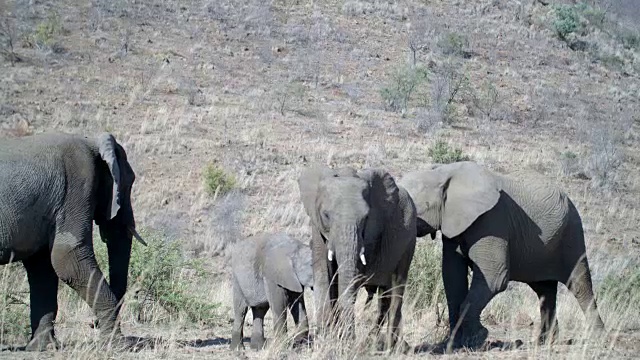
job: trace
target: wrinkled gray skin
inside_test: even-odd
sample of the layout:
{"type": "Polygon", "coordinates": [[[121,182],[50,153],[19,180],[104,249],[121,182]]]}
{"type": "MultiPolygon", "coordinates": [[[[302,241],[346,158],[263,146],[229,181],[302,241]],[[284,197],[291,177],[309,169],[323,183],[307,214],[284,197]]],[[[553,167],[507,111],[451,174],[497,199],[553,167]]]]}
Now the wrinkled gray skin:
{"type": "Polygon", "coordinates": [[[121,302],[126,290],[132,238],[135,226],[130,196],[135,176],[127,160],[125,151],[110,134],[102,134],[96,139],[63,134],[43,134],[18,139],[0,140],[0,265],[21,260],[26,268],[30,289],[30,301],[32,338],[25,349],[42,351],[50,344],[60,347],[55,337],[53,324],[58,310],[57,295],[59,279],[74,289],[94,311],[98,319],[103,339],[125,343],[116,320],[121,302]],[[100,228],[100,233],[108,248],[110,284],[106,282],[94,256],[92,237],[94,219],[100,228]]]}
{"type": "Polygon", "coordinates": [[[446,165],[432,165],[429,169],[408,173],[398,182],[408,190],[415,203],[418,214],[418,236],[434,235],[437,230],[442,232],[443,246],[442,272],[449,312],[450,332],[459,327],[455,334],[450,334],[449,351],[453,347],[478,345],[485,341],[488,331],[480,324],[480,314],[493,297],[506,289],[509,280],[526,282],[539,296],[542,323],[539,342],[547,342],[557,338],[556,303],[557,286],[559,282],[567,285],[595,329],[603,329],[604,325],[597,311],[589,267],[586,257],[583,229],[581,219],[574,205],[564,192],[527,173],[527,180],[505,177],[494,173],[473,162],[459,162],[446,165]],[[467,281],[468,267],[474,271],[469,289],[467,281]]]}
{"type": "MultiPolygon", "coordinates": [[[[380,169],[369,169],[356,172],[353,168],[330,169],[322,166],[315,166],[304,170],[298,181],[304,207],[311,220],[314,279],[314,294],[320,333],[337,323],[337,312],[341,324],[347,324],[347,336],[353,336],[354,315],[353,310],[356,292],[361,285],[366,287],[369,301],[377,289],[384,295],[380,298],[376,331],[380,330],[384,321],[388,320],[387,332],[378,346],[388,350],[396,346],[399,338],[403,295],[408,272],[414,253],[416,238],[416,215],[414,203],[405,190],[397,186],[392,176],[380,169]]],[[[408,350],[408,344],[402,341],[403,351],[408,350]]]]}
{"type": "Polygon", "coordinates": [[[305,287],[313,288],[313,272],[311,264],[311,248],[285,234],[262,234],[234,244],[231,253],[234,315],[231,349],[236,350],[243,349],[243,324],[249,306],[253,315],[253,329],[251,339],[251,348],[260,350],[265,344],[263,324],[266,312],[271,308],[275,319],[274,328],[277,337],[286,333],[286,309],[289,309],[298,328],[296,332],[296,341],[308,337],[308,322],[303,293],[305,287]]]}

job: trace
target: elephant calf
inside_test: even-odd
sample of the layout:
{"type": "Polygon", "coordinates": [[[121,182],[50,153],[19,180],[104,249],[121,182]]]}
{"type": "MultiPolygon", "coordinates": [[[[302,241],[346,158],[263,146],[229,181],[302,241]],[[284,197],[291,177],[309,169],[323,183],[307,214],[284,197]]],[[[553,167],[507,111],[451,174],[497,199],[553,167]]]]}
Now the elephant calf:
{"type": "Polygon", "coordinates": [[[304,287],[313,288],[313,275],[311,263],[311,248],[285,234],[263,234],[242,241],[234,245],[231,251],[234,317],[231,348],[235,350],[243,349],[243,324],[248,308],[251,307],[253,316],[253,329],[251,339],[251,347],[256,350],[262,348],[265,342],[263,324],[266,312],[271,308],[274,314],[275,321],[274,328],[277,336],[286,333],[286,306],[291,312],[295,323],[299,328],[297,338],[302,339],[308,335],[308,323],[303,294],[304,287]]]}

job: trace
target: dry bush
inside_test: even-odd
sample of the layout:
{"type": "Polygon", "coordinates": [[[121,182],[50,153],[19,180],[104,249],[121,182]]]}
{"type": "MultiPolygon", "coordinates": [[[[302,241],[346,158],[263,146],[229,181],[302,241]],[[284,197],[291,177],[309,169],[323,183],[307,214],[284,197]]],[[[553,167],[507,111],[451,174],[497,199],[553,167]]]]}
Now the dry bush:
{"type": "Polygon", "coordinates": [[[13,18],[11,14],[6,11],[6,9],[0,9],[1,13],[0,14],[0,54],[14,66],[16,62],[21,62],[21,57],[17,55],[16,50],[18,44],[17,43],[19,39],[19,31],[16,23],[16,19],[13,18]]]}

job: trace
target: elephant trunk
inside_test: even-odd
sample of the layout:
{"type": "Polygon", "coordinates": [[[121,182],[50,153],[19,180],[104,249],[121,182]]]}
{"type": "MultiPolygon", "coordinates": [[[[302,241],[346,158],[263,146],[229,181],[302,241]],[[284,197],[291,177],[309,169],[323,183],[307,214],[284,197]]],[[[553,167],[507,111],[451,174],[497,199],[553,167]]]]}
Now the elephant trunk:
{"type": "Polygon", "coordinates": [[[132,240],[132,236],[125,233],[118,239],[114,239],[108,242],[107,245],[109,261],[109,281],[110,287],[115,296],[118,303],[118,310],[127,288],[128,275],[128,271],[131,253],[132,240]]]}
{"type": "Polygon", "coordinates": [[[349,226],[345,226],[337,233],[340,234],[335,243],[336,255],[338,266],[338,288],[339,292],[338,307],[341,321],[345,326],[347,331],[347,335],[353,335],[354,313],[355,296],[357,291],[356,267],[356,263],[359,254],[358,250],[358,244],[362,243],[357,227],[354,224],[349,226]]]}
{"type": "Polygon", "coordinates": [[[132,238],[137,234],[135,231],[135,223],[131,209],[123,208],[118,216],[106,224],[100,226],[100,231],[102,238],[106,241],[108,253],[109,271],[109,285],[117,301],[116,315],[118,314],[123,298],[127,289],[128,277],[132,243],[132,238]]]}

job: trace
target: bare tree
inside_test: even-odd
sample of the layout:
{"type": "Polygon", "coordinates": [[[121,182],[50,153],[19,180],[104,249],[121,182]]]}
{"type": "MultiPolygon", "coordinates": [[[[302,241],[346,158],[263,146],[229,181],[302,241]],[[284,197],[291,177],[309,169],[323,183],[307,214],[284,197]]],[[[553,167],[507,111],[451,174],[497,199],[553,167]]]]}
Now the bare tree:
{"type": "Polygon", "coordinates": [[[408,46],[411,52],[413,66],[417,65],[417,54],[421,51],[428,48],[431,40],[434,37],[431,19],[426,10],[417,10],[414,17],[408,26],[408,46]]]}
{"type": "Polygon", "coordinates": [[[6,59],[10,61],[12,66],[15,66],[15,63],[21,61],[21,59],[15,52],[15,48],[18,37],[18,31],[15,20],[11,18],[10,14],[3,12],[0,16],[0,54],[6,59]]]}

